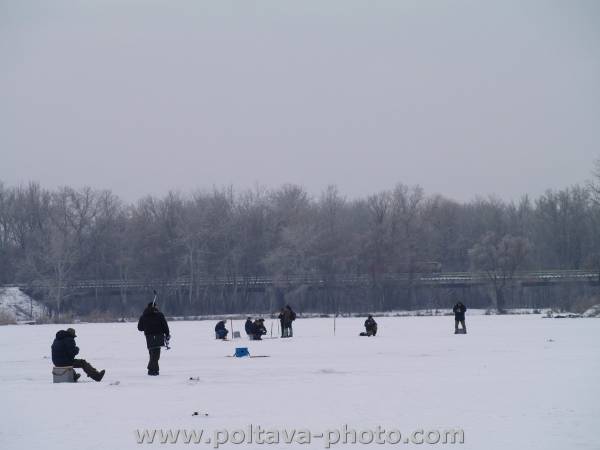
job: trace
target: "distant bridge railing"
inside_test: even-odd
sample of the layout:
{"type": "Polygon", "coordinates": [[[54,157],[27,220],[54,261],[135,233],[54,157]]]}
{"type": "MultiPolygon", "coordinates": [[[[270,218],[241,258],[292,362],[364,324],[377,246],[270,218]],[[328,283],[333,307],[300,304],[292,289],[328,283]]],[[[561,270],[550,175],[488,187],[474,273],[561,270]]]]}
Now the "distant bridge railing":
{"type": "MultiPolygon", "coordinates": [[[[443,273],[412,274],[406,273],[393,273],[381,274],[375,277],[369,274],[353,275],[335,275],[328,278],[314,275],[265,276],[227,277],[201,277],[193,280],[194,286],[201,287],[220,286],[224,287],[255,288],[295,286],[301,285],[322,286],[366,285],[376,283],[410,283],[427,286],[464,286],[490,284],[491,280],[488,274],[481,272],[449,272],[443,273]]],[[[512,280],[525,286],[562,283],[600,283],[600,272],[585,270],[545,270],[543,271],[524,271],[515,273],[512,280]]],[[[67,282],[61,287],[69,289],[133,289],[162,287],[173,288],[184,288],[190,286],[190,278],[179,278],[174,280],[80,280],[67,282]]],[[[9,285],[23,288],[55,288],[57,284],[50,280],[28,282],[9,285]]]]}

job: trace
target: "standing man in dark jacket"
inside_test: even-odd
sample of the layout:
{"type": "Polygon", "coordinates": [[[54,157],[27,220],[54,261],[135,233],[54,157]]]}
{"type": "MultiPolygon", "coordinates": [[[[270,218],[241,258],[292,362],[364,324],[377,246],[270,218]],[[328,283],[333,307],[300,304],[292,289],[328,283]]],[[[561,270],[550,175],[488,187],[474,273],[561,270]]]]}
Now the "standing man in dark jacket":
{"type": "Polygon", "coordinates": [[[455,334],[459,334],[459,329],[458,325],[461,324],[462,328],[462,333],[466,334],[465,317],[465,313],[467,309],[463,303],[459,302],[454,305],[453,310],[455,317],[455,334]]]}
{"type": "Polygon", "coordinates": [[[170,333],[168,325],[163,313],[159,311],[157,304],[154,300],[148,304],[138,322],[138,330],[144,332],[146,338],[147,346],[149,352],[148,375],[155,376],[159,376],[159,363],[161,347],[166,345],[170,338],[170,333]]]}
{"type": "MultiPolygon", "coordinates": [[[[71,366],[74,368],[82,368],[87,376],[98,382],[104,377],[105,369],[99,372],[89,363],[83,359],[75,359],[75,356],[79,353],[79,349],[76,345],[75,340],[76,334],[74,328],[69,328],[66,330],[61,330],[56,333],[56,337],[51,347],[53,364],[57,367],[62,367],[71,366]]],[[[80,376],[80,374],[75,373],[75,382],[80,376]]]]}
{"type": "Polygon", "coordinates": [[[292,323],[296,318],[296,314],[289,305],[286,305],[279,317],[282,323],[283,330],[282,337],[292,337],[293,335],[292,323]]]}

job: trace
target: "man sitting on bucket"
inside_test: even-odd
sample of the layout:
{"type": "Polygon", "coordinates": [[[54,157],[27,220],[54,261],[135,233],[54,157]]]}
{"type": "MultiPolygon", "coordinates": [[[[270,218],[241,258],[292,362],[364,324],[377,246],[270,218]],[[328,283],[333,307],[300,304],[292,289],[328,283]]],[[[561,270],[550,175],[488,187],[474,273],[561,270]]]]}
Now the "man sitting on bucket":
{"type": "MultiPolygon", "coordinates": [[[[52,361],[56,367],[64,367],[71,366],[74,368],[82,368],[86,375],[96,381],[101,381],[105,373],[105,369],[99,372],[89,363],[83,359],[75,359],[75,356],[79,353],[79,349],[75,343],[76,332],[72,327],[65,330],[61,330],[56,333],[56,337],[52,345],[52,361]]],[[[81,375],[75,372],[74,381],[76,381],[81,375]]]]}
{"type": "Polygon", "coordinates": [[[228,331],[225,326],[225,320],[220,320],[215,327],[215,333],[216,339],[226,340],[227,339],[228,331]]]}

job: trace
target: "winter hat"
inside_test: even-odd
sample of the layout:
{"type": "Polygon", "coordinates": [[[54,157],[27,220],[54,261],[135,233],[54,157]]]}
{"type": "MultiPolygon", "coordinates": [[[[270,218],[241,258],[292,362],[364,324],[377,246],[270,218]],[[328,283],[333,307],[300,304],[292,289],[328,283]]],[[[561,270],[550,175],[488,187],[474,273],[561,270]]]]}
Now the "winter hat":
{"type": "Polygon", "coordinates": [[[74,329],[72,328],[68,328],[66,331],[67,333],[73,337],[76,337],[76,333],[74,329]]]}

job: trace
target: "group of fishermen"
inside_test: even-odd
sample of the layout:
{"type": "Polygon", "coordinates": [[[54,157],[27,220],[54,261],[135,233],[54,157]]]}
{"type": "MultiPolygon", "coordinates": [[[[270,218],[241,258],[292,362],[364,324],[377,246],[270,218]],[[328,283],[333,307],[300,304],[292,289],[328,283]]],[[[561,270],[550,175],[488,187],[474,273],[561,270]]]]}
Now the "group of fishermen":
{"type": "MultiPolygon", "coordinates": [[[[138,330],[144,333],[149,354],[149,361],[147,366],[148,376],[159,376],[159,361],[162,347],[169,348],[170,332],[168,324],[164,315],[159,309],[155,299],[147,305],[138,321],[138,330]]],[[[74,358],[80,352],[75,343],[76,331],[72,328],[58,331],[51,347],[53,364],[57,367],[81,368],[87,376],[96,381],[101,381],[106,370],[97,371],[87,360],[74,358]]],[[[296,314],[289,305],[281,309],[279,316],[281,323],[281,337],[292,337],[292,323],[296,318],[296,314]]],[[[267,333],[263,318],[259,318],[254,321],[249,317],[245,325],[245,330],[250,340],[261,340],[263,335],[267,333]]],[[[226,339],[228,334],[225,320],[220,320],[215,327],[215,335],[217,339],[226,339]]],[[[81,375],[74,371],[74,381],[78,380],[81,375]]]]}
{"type": "MultiPolygon", "coordinates": [[[[247,317],[244,328],[247,336],[251,340],[262,340],[262,336],[267,335],[267,330],[265,326],[265,318],[260,317],[253,320],[252,317],[247,317]]],[[[278,317],[280,321],[281,338],[287,338],[293,336],[292,322],[296,320],[296,314],[290,306],[291,305],[287,305],[280,310],[278,317]]],[[[226,320],[220,320],[215,327],[215,335],[216,339],[226,340],[229,332],[226,327],[226,320]]]]}
{"type": "Polygon", "coordinates": [[[264,318],[258,318],[253,321],[251,317],[247,317],[244,328],[247,335],[250,340],[262,340],[262,336],[267,334],[267,330],[264,324],[264,318]]]}
{"type": "MultiPolygon", "coordinates": [[[[149,354],[147,369],[150,376],[158,376],[161,347],[169,348],[170,330],[164,314],[159,310],[155,300],[147,305],[138,322],[138,330],[144,333],[149,354]]],[[[105,370],[99,371],[84,359],[75,358],[80,351],[75,342],[76,333],[73,328],[57,331],[56,337],[51,347],[52,353],[52,361],[56,367],[65,367],[80,368],[94,381],[101,381],[105,374],[105,370]]],[[[282,308],[278,317],[281,324],[281,338],[293,337],[292,323],[296,318],[296,314],[289,305],[282,308]]],[[[262,317],[253,321],[251,317],[248,317],[245,324],[245,332],[251,340],[261,340],[263,335],[268,334],[262,317]]],[[[463,303],[459,302],[454,305],[453,310],[455,321],[455,334],[466,334],[465,315],[467,309],[463,303]],[[458,329],[460,324],[463,329],[458,329]]],[[[377,323],[370,314],[364,323],[366,331],[359,334],[363,336],[377,336],[377,323]]],[[[227,339],[227,332],[225,320],[220,320],[215,327],[216,339],[227,339]]],[[[82,375],[74,372],[74,382],[82,375]]]]}
{"type": "MultiPolygon", "coordinates": [[[[267,333],[266,327],[264,325],[264,318],[258,318],[253,322],[251,317],[248,317],[245,324],[245,331],[248,336],[251,340],[262,340],[262,336],[267,333]]],[[[215,338],[217,339],[226,340],[229,333],[229,331],[226,327],[226,320],[220,320],[215,327],[215,338]]]]}

